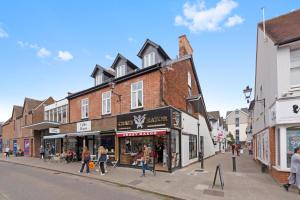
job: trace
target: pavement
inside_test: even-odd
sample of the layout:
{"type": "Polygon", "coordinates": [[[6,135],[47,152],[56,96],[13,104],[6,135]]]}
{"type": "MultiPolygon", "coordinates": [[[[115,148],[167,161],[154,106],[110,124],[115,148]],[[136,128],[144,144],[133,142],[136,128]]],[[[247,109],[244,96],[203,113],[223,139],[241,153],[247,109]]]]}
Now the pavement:
{"type": "Polygon", "coordinates": [[[232,172],[232,156],[230,152],[216,155],[204,161],[204,171],[200,173],[200,164],[196,163],[184,168],[177,170],[173,173],[157,172],[155,177],[150,171],[145,177],[140,177],[141,173],[139,169],[120,167],[115,168],[109,167],[108,172],[105,176],[100,176],[99,172],[93,171],[88,175],[84,173],[77,173],[80,168],[80,163],[72,163],[68,164],[64,163],[46,162],[37,158],[21,157],[12,157],[7,160],[0,159],[0,161],[29,166],[51,171],[73,175],[100,181],[104,183],[116,185],[130,189],[134,189],[139,191],[172,199],[187,199],[194,200],[198,199],[213,200],[219,199],[234,200],[238,199],[249,200],[271,199],[274,200],[290,200],[300,199],[300,195],[298,195],[298,191],[294,188],[287,192],[269,175],[261,172],[259,165],[246,153],[236,158],[237,166],[237,172],[232,172]],[[212,188],[215,171],[218,164],[222,165],[224,188],[222,191],[219,179],[216,180],[216,186],[212,188]]]}

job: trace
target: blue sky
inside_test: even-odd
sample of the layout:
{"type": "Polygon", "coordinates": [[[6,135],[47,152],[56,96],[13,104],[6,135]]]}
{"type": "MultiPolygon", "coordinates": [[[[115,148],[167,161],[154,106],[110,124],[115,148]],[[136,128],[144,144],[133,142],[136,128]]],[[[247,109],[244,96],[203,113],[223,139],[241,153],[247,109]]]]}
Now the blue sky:
{"type": "Polygon", "coordinates": [[[168,54],[174,59],[178,53],[178,36],[186,34],[194,50],[194,59],[206,104],[208,110],[220,110],[224,116],[227,110],[247,106],[242,90],[248,84],[252,86],[254,82],[256,39],[256,25],[262,18],[261,6],[265,6],[265,15],[267,19],[286,13],[299,8],[300,0],[257,0],[253,1],[245,0],[172,1],[140,1],[136,0],[120,1],[49,1],[19,1],[9,0],[0,2],[0,116],[0,121],[4,121],[10,117],[12,105],[22,105],[25,96],[41,100],[51,96],[58,100],[65,97],[68,91],[74,92],[93,86],[93,81],[90,75],[96,63],[104,67],[109,67],[117,53],[121,53],[140,67],[141,62],[136,55],[144,42],[148,38],[161,45],[168,54]]]}

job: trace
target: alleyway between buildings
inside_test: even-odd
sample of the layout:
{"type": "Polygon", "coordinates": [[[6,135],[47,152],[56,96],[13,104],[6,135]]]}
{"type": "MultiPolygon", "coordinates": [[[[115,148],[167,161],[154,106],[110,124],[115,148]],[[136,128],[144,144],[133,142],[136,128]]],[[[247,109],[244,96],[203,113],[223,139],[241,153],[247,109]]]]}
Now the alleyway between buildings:
{"type": "MultiPolygon", "coordinates": [[[[72,163],[68,164],[62,163],[57,163],[50,161],[45,162],[37,158],[19,157],[12,157],[7,160],[3,160],[1,155],[1,162],[9,162],[41,168],[58,172],[81,176],[106,182],[114,183],[120,186],[134,188],[141,191],[162,194],[171,197],[176,197],[180,199],[203,199],[207,200],[220,199],[233,200],[237,199],[250,200],[270,199],[275,200],[294,200],[300,197],[295,187],[289,192],[284,191],[282,187],[273,180],[272,177],[265,173],[262,173],[259,165],[254,162],[251,156],[244,154],[237,158],[237,172],[232,172],[232,159],[230,151],[224,154],[220,154],[205,160],[204,167],[204,172],[199,172],[200,167],[200,163],[196,163],[188,167],[177,170],[173,173],[157,172],[156,176],[149,172],[145,177],[140,177],[141,171],[136,169],[121,167],[113,168],[109,166],[107,176],[102,176],[97,172],[93,170],[89,175],[77,173],[80,167],[80,163],[72,163]],[[222,166],[225,186],[223,191],[221,188],[217,178],[217,185],[212,189],[212,185],[216,167],[220,163],[222,166]]],[[[0,172],[1,177],[6,175],[0,172]]],[[[89,185],[84,186],[89,188],[89,185]]]]}

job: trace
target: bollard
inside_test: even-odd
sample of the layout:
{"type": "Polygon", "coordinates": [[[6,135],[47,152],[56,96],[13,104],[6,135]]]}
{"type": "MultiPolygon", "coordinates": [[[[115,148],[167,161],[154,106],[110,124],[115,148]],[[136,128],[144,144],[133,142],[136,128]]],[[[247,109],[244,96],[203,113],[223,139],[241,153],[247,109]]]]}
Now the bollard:
{"type": "Polygon", "coordinates": [[[234,156],[232,156],[233,170],[233,172],[236,172],[236,157],[234,156]]]}

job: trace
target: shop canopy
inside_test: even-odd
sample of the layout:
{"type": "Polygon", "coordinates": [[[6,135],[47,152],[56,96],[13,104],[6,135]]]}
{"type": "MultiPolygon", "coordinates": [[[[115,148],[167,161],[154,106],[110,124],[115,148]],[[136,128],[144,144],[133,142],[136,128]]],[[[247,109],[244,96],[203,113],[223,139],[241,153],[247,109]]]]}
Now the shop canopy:
{"type": "Polygon", "coordinates": [[[67,133],[66,136],[69,137],[80,137],[84,136],[95,135],[100,134],[100,131],[91,131],[87,132],[81,132],[67,133]]]}
{"type": "Polygon", "coordinates": [[[124,132],[117,132],[117,136],[120,137],[129,137],[146,136],[163,135],[164,135],[168,132],[165,130],[142,130],[140,131],[124,132]]]}
{"type": "Polygon", "coordinates": [[[46,121],[41,122],[37,123],[22,127],[23,128],[31,129],[36,130],[42,130],[52,128],[56,128],[61,124],[57,122],[46,121]]]}
{"type": "Polygon", "coordinates": [[[43,139],[54,139],[63,138],[67,135],[65,134],[58,134],[56,135],[44,136],[43,139]]]}

